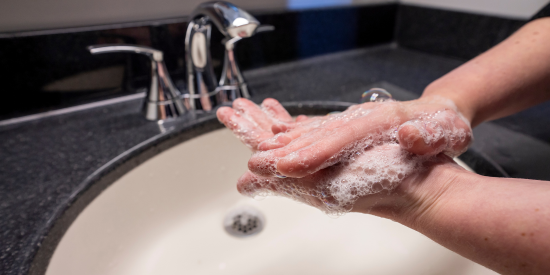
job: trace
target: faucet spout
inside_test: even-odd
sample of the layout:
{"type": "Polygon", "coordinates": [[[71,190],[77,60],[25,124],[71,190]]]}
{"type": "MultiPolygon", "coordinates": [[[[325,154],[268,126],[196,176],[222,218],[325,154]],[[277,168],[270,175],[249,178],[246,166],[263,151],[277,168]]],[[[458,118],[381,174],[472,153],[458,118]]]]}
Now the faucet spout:
{"type": "Polygon", "coordinates": [[[193,19],[204,16],[208,17],[211,22],[215,24],[219,31],[228,38],[241,37],[248,37],[252,36],[259,25],[259,21],[247,12],[228,2],[218,1],[213,2],[208,2],[200,4],[191,14],[191,18],[193,19]]]}
{"type": "Polygon", "coordinates": [[[227,104],[240,97],[249,98],[250,94],[244,78],[240,70],[234,54],[235,43],[260,31],[272,30],[273,28],[261,26],[258,20],[245,11],[230,3],[221,1],[202,3],[192,12],[186,35],[185,44],[186,54],[188,89],[191,98],[199,98],[190,102],[190,110],[201,109],[207,111],[211,110],[217,105],[227,104]],[[225,37],[222,42],[225,47],[225,54],[221,77],[218,82],[213,68],[210,47],[212,26],[216,27],[225,37]]]}

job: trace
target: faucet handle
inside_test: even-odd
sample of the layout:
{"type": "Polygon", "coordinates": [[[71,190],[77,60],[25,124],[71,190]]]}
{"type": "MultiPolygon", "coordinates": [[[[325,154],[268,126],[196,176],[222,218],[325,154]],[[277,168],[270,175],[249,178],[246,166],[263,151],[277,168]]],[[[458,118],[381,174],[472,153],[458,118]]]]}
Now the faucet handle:
{"type": "Polygon", "coordinates": [[[270,25],[264,24],[266,25],[261,25],[257,27],[254,33],[255,34],[263,32],[267,32],[274,31],[276,26],[270,25]]]}
{"type": "Polygon", "coordinates": [[[187,112],[182,100],[183,97],[181,93],[172,82],[167,69],[164,63],[163,52],[146,46],[118,44],[106,44],[104,45],[97,45],[86,47],[93,54],[97,54],[123,52],[127,52],[146,55],[151,60],[151,83],[149,88],[143,105],[143,109],[146,119],[151,120],[163,120],[169,118],[175,118],[187,112]]]}
{"type": "MultiPolygon", "coordinates": [[[[237,36],[235,37],[227,37],[223,39],[222,40],[222,44],[229,50],[234,49],[234,47],[235,43],[241,40],[246,37],[237,36]]],[[[266,32],[274,31],[275,27],[272,25],[259,25],[255,30],[250,36],[252,36],[259,33],[266,32]]]]}
{"type": "Polygon", "coordinates": [[[149,57],[153,60],[159,62],[163,62],[163,52],[149,47],[136,45],[118,44],[105,44],[101,45],[97,45],[89,46],[86,48],[93,54],[109,53],[120,52],[130,52],[138,54],[143,54],[149,57]]]}

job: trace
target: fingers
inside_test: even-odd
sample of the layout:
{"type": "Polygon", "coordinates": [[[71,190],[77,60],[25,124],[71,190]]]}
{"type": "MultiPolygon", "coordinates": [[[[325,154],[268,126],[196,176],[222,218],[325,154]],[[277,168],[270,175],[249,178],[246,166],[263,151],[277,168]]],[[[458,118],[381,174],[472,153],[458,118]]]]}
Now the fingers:
{"type": "MultiPolygon", "coordinates": [[[[248,171],[238,180],[237,189],[241,194],[251,197],[273,195],[277,195],[290,198],[307,204],[325,211],[326,209],[325,203],[318,198],[311,194],[315,192],[317,180],[316,176],[300,179],[287,178],[287,179],[260,177],[248,171]]],[[[330,203],[334,198],[328,197],[323,199],[330,203]]]]}
{"type": "Polygon", "coordinates": [[[256,123],[259,127],[265,131],[271,131],[271,127],[273,123],[272,119],[268,117],[266,113],[264,113],[260,107],[251,101],[243,98],[239,98],[233,102],[233,109],[238,112],[242,113],[242,115],[252,122],[256,123]]]}
{"type": "Polygon", "coordinates": [[[218,119],[248,146],[253,150],[258,150],[258,145],[265,140],[273,137],[272,129],[274,124],[280,125],[278,131],[288,131],[287,126],[280,120],[292,122],[292,118],[277,100],[271,99],[264,100],[263,107],[261,108],[249,100],[241,98],[233,101],[233,108],[224,107],[220,108],[217,112],[218,119]]]}
{"type": "Polygon", "coordinates": [[[444,144],[445,140],[442,138],[433,143],[429,143],[428,141],[424,139],[424,132],[428,130],[421,130],[419,125],[411,122],[407,122],[400,127],[398,131],[398,139],[401,147],[407,150],[412,153],[420,155],[429,155],[438,154],[437,149],[444,144]]]}
{"type": "Polygon", "coordinates": [[[285,124],[275,124],[273,125],[272,126],[272,133],[276,135],[276,134],[283,133],[289,130],[289,127],[285,124]]]}
{"type": "Polygon", "coordinates": [[[293,139],[287,135],[281,134],[279,133],[273,137],[264,141],[258,145],[258,150],[262,151],[266,151],[274,149],[283,147],[290,143],[293,139]]]}
{"type": "Polygon", "coordinates": [[[279,159],[277,163],[276,169],[278,173],[286,176],[300,178],[334,164],[339,161],[339,154],[345,146],[361,139],[365,136],[358,125],[350,124],[332,131],[326,135],[322,131],[316,136],[310,137],[310,141],[316,141],[310,144],[303,144],[302,148],[294,151],[279,159]]]}
{"type": "Polygon", "coordinates": [[[222,123],[228,128],[233,131],[238,130],[240,125],[247,126],[252,126],[252,123],[246,119],[237,114],[232,108],[228,107],[222,107],[218,109],[216,113],[218,120],[222,123]]]}
{"type": "Polygon", "coordinates": [[[251,173],[251,172],[248,171],[240,177],[237,182],[237,188],[238,192],[242,194],[250,197],[254,197],[255,196],[262,192],[261,188],[265,188],[264,187],[260,182],[259,177],[251,173]]]}
{"type": "MultiPolygon", "coordinates": [[[[318,128],[322,128],[322,130],[326,131],[331,130],[342,125],[343,121],[334,120],[332,121],[326,117],[322,117],[308,118],[305,116],[307,119],[302,119],[302,123],[298,123],[282,125],[276,124],[272,126],[272,130],[274,134],[278,135],[271,140],[267,140],[263,143],[259,145],[259,150],[270,150],[277,149],[283,147],[287,145],[292,141],[302,136],[303,134],[311,132],[318,128]]],[[[300,147],[307,146],[306,144],[301,144],[300,147]]],[[[302,143],[306,141],[304,140],[302,143]]]]}
{"type": "Polygon", "coordinates": [[[305,125],[317,127],[303,128],[299,126],[281,136],[289,135],[289,140],[277,137],[278,141],[269,140],[259,145],[260,150],[272,150],[267,154],[254,155],[249,161],[249,168],[253,173],[264,176],[274,176],[273,171],[285,176],[301,178],[338,162],[341,157],[339,154],[344,147],[360,141],[376,132],[383,132],[394,123],[400,121],[400,115],[392,111],[391,106],[384,112],[376,112],[358,115],[356,111],[362,111],[359,107],[340,114],[315,120],[305,125]],[[275,158],[276,167],[266,169],[265,164],[269,161],[273,162],[275,158]],[[284,146],[288,140],[292,141],[284,146]],[[299,137],[290,136],[295,134],[299,137]]]}
{"type": "Polygon", "coordinates": [[[270,98],[268,98],[263,101],[261,105],[264,110],[270,115],[274,118],[280,121],[285,122],[292,122],[293,120],[289,113],[286,110],[277,100],[270,98]]]}
{"type": "MultiPolygon", "coordinates": [[[[315,128],[310,125],[294,125],[293,129],[289,130],[289,126],[275,125],[272,128],[273,133],[275,133],[274,128],[277,132],[276,136],[263,142],[258,146],[259,150],[263,150],[264,151],[276,149],[283,147],[287,145],[292,141],[302,136],[303,134],[311,132],[315,128]]],[[[306,140],[303,140],[299,146],[302,147],[305,145],[306,140]]]]}
{"type": "Polygon", "coordinates": [[[253,150],[257,150],[259,144],[265,140],[270,138],[274,135],[269,131],[264,131],[249,120],[241,115],[231,108],[227,107],[222,107],[218,109],[217,114],[218,119],[228,128],[246,145],[253,150]]]}
{"type": "Polygon", "coordinates": [[[307,120],[308,120],[312,121],[306,116],[304,116],[308,119],[303,119],[300,121],[293,122],[287,123],[276,123],[272,125],[272,130],[273,134],[284,133],[288,132],[298,127],[300,128],[304,127],[307,120]],[[300,123],[300,122],[304,122],[305,123],[300,123]]]}
{"type": "Polygon", "coordinates": [[[309,119],[308,116],[304,115],[300,115],[296,117],[296,122],[301,122],[305,121],[309,119]]]}
{"type": "Polygon", "coordinates": [[[231,107],[222,107],[218,109],[216,113],[218,120],[225,125],[227,126],[229,125],[225,124],[229,122],[229,117],[234,113],[231,107]]]}
{"type": "Polygon", "coordinates": [[[283,147],[269,151],[265,150],[266,146],[275,146],[279,139],[281,143],[285,143],[289,140],[282,140],[287,136],[278,134],[276,138],[269,139],[261,143],[258,147],[261,152],[258,152],[249,159],[248,168],[257,175],[268,177],[274,177],[278,171],[278,163],[280,159],[292,153],[317,142],[321,137],[325,136],[326,129],[316,129],[301,137],[297,140],[283,147]]]}

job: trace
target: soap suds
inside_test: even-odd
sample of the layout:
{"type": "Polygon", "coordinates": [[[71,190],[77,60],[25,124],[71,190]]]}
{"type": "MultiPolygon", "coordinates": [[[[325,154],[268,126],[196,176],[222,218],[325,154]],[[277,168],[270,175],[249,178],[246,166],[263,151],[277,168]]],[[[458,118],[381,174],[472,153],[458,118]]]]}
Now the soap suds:
{"type": "Polygon", "coordinates": [[[283,178],[263,177],[257,176],[240,191],[249,197],[276,195],[283,196],[315,206],[331,215],[341,215],[350,211],[357,199],[364,196],[394,189],[401,181],[413,173],[423,169],[422,164],[428,157],[414,155],[402,149],[399,145],[395,143],[375,146],[364,144],[366,150],[358,151],[348,154],[344,160],[316,174],[302,178],[283,178]]]}
{"type": "MultiPolygon", "coordinates": [[[[350,107],[347,111],[319,119],[313,119],[300,123],[296,126],[309,128],[299,139],[302,144],[310,138],[311,145],[305,147],[286,155],[278,156],[274,154],[273,150],[256,152],[253,157],[255,161],[254,172],[261,175],[277,175],[277,164],[281,157],[300,159],[300,152],[314,145],[317,140],[312,140],[319,132],[325,134],[338,134],[339,127],[331,127],[331,123],[337,121],[346,122],[351,120],[368,116],[377,108],[387,108],[387,116],[375,115],[373,119],[383,120],[385,128],[375,129],[366,137],[348,145],[318,166],[308,169],[310,162],[300,160],[297,164],[311,175],[301,178],[268,177],[256,176],[239,190],[250,197],[274,195],[283,196],[315,206],[332,215],[339,215],[349,212],[354,204],[360,197],[394,189],[407,177],[424,169],[423,163],[432,160],[435,156],[421,156],[410,153],[403,148],[410,148],[412,144],[398,144],[397,133],[401,126],[411,125],[418,128],[425,143],[437,147],[436,151],[455,156],[463,153],[450,150],[458,143],[471,139],[471,130],[456,127],[454,123],[458,118],[469,125],[451,104],[432,113],[418,113],[415,118],[402,124],[394,115],[397,109],[394,101],[387,101],[366,109],[358,105],[350,107]]],[[[317,160],[317,152],[308,152],[309,160],[317,160]]],[[[281,133],[266,142],[276,143],[278,138],[285,133],[281,133]]],[[[292,148],[296,138],[284,147],[292,148]]],[[[251,127],[242,131],[251,131],[251,127]]],[[[241,135],[235,133],[245,142],[241,135]]]]}
{"type": "MultiPolygon", "coordinates": [[[[432,114],[424,113],[416,119],[405,122],[399,127],[412,126],[419,130],[421,136],[425,144],[430,144],[436,153],[443,152],[452,157],[458,156],[465,151],[467,147],[460,151],[451,150],[459,143],[464,143],[467,139],[471,138],[471,129],[465,130],[466,129],[456,127],[455,121],[459,119],[467,125],[469,125],[463,117],[457,113],[445,109],[432,114]]],[[[403,147],[408,148],[412,148],[412,140],[407,142],[407,144],[402,144],[403,147]]]]}

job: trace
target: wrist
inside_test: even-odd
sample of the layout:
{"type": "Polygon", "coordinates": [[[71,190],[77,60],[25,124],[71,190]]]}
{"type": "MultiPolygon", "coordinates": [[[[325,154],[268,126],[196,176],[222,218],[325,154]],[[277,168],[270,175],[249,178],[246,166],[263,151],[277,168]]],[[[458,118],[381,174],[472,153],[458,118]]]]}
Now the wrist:
{"type": "Polygon", "coordinates": [[[477,126],[480,122],[477,121],[477,109],[471,102],[467,102],[468,98],[464,98],[464,93],[458,90],[451,88],[440,80],[436,80],[427,86],[419,100],[426,102],[436,102],[445,104],[453,107],[472,127],[477,126]]]}

